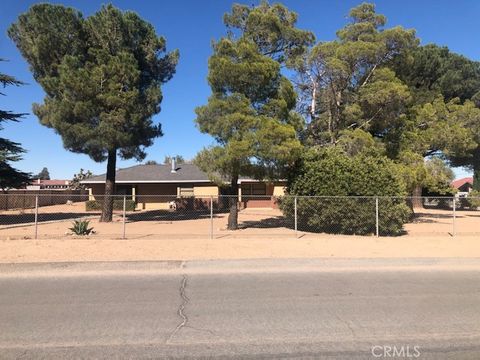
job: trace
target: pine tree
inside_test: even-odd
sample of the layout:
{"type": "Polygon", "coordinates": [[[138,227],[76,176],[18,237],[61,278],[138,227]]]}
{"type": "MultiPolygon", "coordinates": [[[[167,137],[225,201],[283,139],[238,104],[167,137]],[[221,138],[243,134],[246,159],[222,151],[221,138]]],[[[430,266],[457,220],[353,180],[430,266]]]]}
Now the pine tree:
{"type": "Polygon", "coordinates": [[[44,167],[39,173],[39,174],[35,176],[36,179],[45,180],[50,180],[50,175],[48,169],[49,168],[44,167]]]}
{"type": "Polygon", "coordinates": [[[87,154],[96,162],[107,161],[106,182],[101,221],[111,221],[112,216],[117,154],[124,159],[142,160],[146,157],[145,148],[152,145],[154,139],[162,135],[161,126],[153,123],[152,116],[159,112],[162,99],[161,85],[173,77],[178,58],[178,51],[166,53],[166,40],[162,37],[158,37],[153,26],[142,19],[136,13],[129,11],[123,12],[111,5],[104,6],[96,13],[86,18],[78,11],[61,5],[37,4],[21,15],[9,29],[8,34],[29,64],[35,80],[42,86],[46,95],[43,104],[34,104],[33,110],[43,125],[53,128],[62,137],[65,148],[73,152],[87,154]]]}
{"type": "MultiPolygon", "coordinates": [[[[2,190],[19,187],[28,183],[30,179],[30,174],[18,170],[12,167],[10,163],[12,162],[16,162],[22,159],[22,155],[26,151],[19,145],[21,144],[0,137],[0,187],[2,190]]],[[[0,124],[3,122],[8,121],[18,122],[25,114],[21,113],[15,113],[11,111],[0,109],[0,124]]],[[[11,76],[1,73],[0,74],[0,84],[4,87],[11,85],[18,86],[23,84],[11,76]]],[[[3,130],[2,126],[0,125],[0,130],[3,130]]],[[[0,92],[0,96],[5,94],[0,92]]]]}
{"type": "Polygon", "coordinates": [[[312,34],[295,28],[296,15],[280,4],[270,5],[263,1],[258,7],[252,8],[241,5],[234,5],[231,13],[225,16],[224,21],[230,29],[239,30],[237,35],[230,31],[229,36],[220,39],[213,47],[213,54],[210,58],[208,79],[212,92],[207,104],[196,109],[196,122],[201,132],[211,135],[216,140],[216,145],[202,150],[195,159],[195,163],[212,177],[230,183],[230,213],[228,219],[228,229],[233,230],[238,228],[238,180],[240,176],[277,178],[284,167],[295,160],[301,150],[301,145],[296,134],[303,126],[302,118],[294,111],[296,103],[296,94],[290,81],[281,74],[281,65],[290,61],[301,52],[314,39],[312,34]]]}

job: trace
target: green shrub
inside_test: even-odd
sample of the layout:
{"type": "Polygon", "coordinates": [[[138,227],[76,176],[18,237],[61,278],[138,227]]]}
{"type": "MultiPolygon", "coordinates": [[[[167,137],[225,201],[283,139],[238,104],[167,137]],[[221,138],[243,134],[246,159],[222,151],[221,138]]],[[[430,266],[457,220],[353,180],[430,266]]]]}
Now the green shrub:
{"type": "Polygon", "coordinates": [[[102,205],[99,201],[95,200],[88,200],[90,201],[86,201],[85,204],[86,211],[102,210],[101,209],[102,205]]]}
{"type": "MultiPolygon", "coordinates": [[[[103,205],[103,201],[99,200],[90,200],[85,202],[86,211],[98,211],[102,209],[103,205]]],[[[123,199],[117,199],[113,201],[113,209],[116,210],[123,210],[123,199]]],[[[131,200],[126,200],[125,207],[126,207],[126,211],[134,211],[136,207],[136,205],[135,201],[131,200]]]]}
{"type": "Polygon", "coordinates": [[[89,235],[93,232],[93,227],[91,228],[87,227],[89,226],[89,221],[87,220],[73,220],[75,221],[71,224],[74,225],[68,230],[71,230],[73,234],[82,236],[89,235]]]}
{"type": "Polygon", "coordinates": [[[468,196],[466,199],[468,205],[468,209],[469,208],[473,210],[477,210],[480,206],[480,192],[476,190],[472,190],[468,195],[468,196]]]}
{"type": "MultiPolygon", "coordinates": [[[[409,219],[411,212],[407,204],[405,186],[397,170],[397,166],[390,160],[382,156],[368,156],[364,155],[348,156],[340,150],[335,148],[308,151],[299,162],[288,184],[288,194],[301,196],[297,198],[297,217],[298,229],[307,231],[343,234],[374,234],[376,230],[376,219],[375,214],[376,208],[375,197],[379,196],[379,232],[383,235],[397,235],[402,233],[403,225],[409,219]]],[[[293,223],[294,213],[294,196],[286,196],[280,203],[280,207],[288,219],[293,223]]]]}

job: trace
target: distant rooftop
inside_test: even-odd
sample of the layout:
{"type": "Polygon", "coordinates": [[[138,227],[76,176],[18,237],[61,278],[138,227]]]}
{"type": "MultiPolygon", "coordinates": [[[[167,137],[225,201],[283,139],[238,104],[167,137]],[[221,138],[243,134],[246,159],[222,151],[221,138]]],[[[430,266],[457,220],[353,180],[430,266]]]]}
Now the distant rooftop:
{"type": "Polygon", "coordinates": [[[473,177],[464,177],[466,178],[457,179],[453,181],[452,180],[451,186],[457,189],[468,183],[472,185],[473,185],[473,177]]]}
{"type": "Polygon", "coordinates": [[[31,181],[30,185],[44,185],[48,186],[57,185],[69,185],[70,181],[71,180],[61,180],[57,179],[47,180],[39,179],[35,179],[31,181]]]}

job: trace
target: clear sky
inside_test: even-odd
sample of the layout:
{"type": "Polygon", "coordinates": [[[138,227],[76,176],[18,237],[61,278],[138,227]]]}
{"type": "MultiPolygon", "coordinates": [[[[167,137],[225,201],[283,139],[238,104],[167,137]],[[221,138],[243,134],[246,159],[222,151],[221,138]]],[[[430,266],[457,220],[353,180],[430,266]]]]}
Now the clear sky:
{"type": "MultiPolygon", "coordinates": [[[[155,116],[154,120],[162,124],[164,136],[156,140],[153,146],[147,149],[147,160],[163,161],[165,155],[179,154],[190,159],[203,147],[212,143],[212,139],[196,130],[194,108],[205,103],[210,93],[206,79],[208,58],[211,53],[211,40],[221,38],[225,33],[222,17],[234,1],[218,0],[147,1],[115,0],[112,4],[124,10],[133,10],[156,27],[157,33],[166,37],[168,50],[180,49],[180,60],[175,77],[163,87],[164,98],[161,113],[155,116]]],[[[422,44],[433,43],[448,46],[451,50],[476,60],[480,60],[480,43],[478,39],[478,15],[480,11],[480,1],[474,0],[377,0],[377,11],[386,15],[388,20],[387,26],[401,25],[407,28],[415,28],[422,44]]],[[[81,168],[88,169],[96,173],[105,173],[106,164],[93,162],[87,155],[70,153],[63,148],[61,138],[51,129],[41,126],[35,116],[29,114],[19,123],[6,124],[1,136],[21,143],[28,152],[22,161],[14,165],[22,170],[37,173],[44,167],[48,167],[52,178],[70,178],[81,168]]],[[[5,91],[8,96],[0,97],[0,109],[31,113],[31,103],[43,101],[43,93],[41,87],[35,83],[29,71],[28,66],[6,34],[6,29],[19,15],[36,2],[23,0],[2,0],[0,14],[0,57],[10,61],[0,63],[0,71],[14,76],[29,84],[18,88],[8,87],[5,91]]],[[[284,0],[284,4],[299,15],[298,27],[313,31],[319,41],[334,39],[336,30],[344,26],[349,9],[362,1],[312,0],[284,0]]],[[[90,0],[86,1],[60,1],[65,5],[75,7],[87,16],[99,9],[103,1],[90,0]]],[[[135,161],[119,161],[117,167],[133,166],[135,161]]],[[[455,171],[459,177],[467,174],[459,169],[455,171]]],[[[256,4],[257,0],[247,0],[247,4],[256,4]]]]}

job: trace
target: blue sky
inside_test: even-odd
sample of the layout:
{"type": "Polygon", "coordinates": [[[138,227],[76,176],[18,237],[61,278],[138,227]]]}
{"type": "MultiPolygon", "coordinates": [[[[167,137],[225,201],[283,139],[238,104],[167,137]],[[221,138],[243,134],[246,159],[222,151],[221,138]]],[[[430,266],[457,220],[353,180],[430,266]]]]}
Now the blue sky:
{"type": "MultiPolygon", "coordinates": [[[[165,155],[179,154],[191,159],[203,146],[211,144],[212,140],[209,136],[201,134],[194,125],[194,108],[205,103],[210,92],[206,79],[208,58],[211,53],[211,41],[225,35],[225,28],[222,22],[222,15],[229,10],[234,1],[217,0],[147,1],[124,0],[111,2],[122,10],[133,10],[156,27],[157,33],[166,37],[168,49],[179,49],[181,56],[176,75],[163,89],[164,96],[161,113],[155,116],[154,120],[162,124],[164,136],[156,140],[153,146],[147,149],[147,160],[162,161],[165,155]]],[[[388,20],[387,26],[401,25],[407,28],[415,28],[422,44],[433,43],[448,46],[451,50],[476,60],[480,60],[480,44],[478,40],[478,15],[480,11],[480,1],[474,0],[405,0],[399,1],[384,0],[376,1],[377,11],[386,15],[388,20]]],[[[6,124],[2,136],[21,143],[28,152],[16,166],[22,170],[37,173],[44,167],[48,167],[52,178],[70,178],[81,168],[88,169],[96,173],[105,173],[106,163],[94,163],[87,155],[70,153],[63,148],[61,138],[51,129],[41,126],[35,116],[29,114],[19,123],[6,124]]],[[[9,87],[5,90],[7,97],[0,97],[0,108],[21,112],[31,113],[31,103],[43,101],[43,90],[33,81],[28,66],[5,33],[9,25],[35,1],[3,0],[0,13],[0,57],[10,60],[0,64],[0,71],[14,76],[29,84],[18,88],[9,87]]],[[[319,41],[334,39],[336,30],[344,26],[349,9],[362,1],[284,0],[284,4],[299,15],[298,27],[313,31],[319,41]]],[[[64,5],[76,7],[87,16],[99,9],[103,1],[60,1],[64,5]]],[[[133,166],[135,161],[119,161],[117,167],[133,166]]],[[[457,176],[467,175],[462,169],[456,169],[457,176]]],[[[247,4],[258,2],[251,0],[247,4]]]]}

